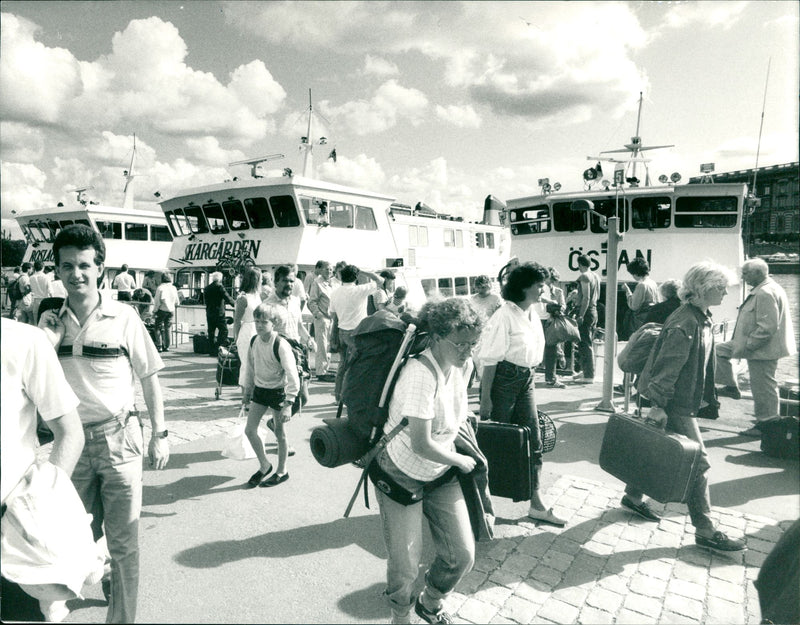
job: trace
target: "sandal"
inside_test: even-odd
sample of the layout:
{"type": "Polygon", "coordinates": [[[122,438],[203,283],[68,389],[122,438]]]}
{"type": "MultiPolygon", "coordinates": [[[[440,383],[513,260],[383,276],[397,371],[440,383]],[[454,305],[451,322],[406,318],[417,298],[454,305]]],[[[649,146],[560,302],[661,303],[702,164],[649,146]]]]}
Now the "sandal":
{"type": "Polygon", "coordinates": [[[531,509],[528,513],[528,518],[537,522],[550,524],[559,527],[563,527],[566,525],[566,521],[555,515],[551,506],[548,510],[537,510],[531,509]]]}
{"type": "Polygon", "coordinates": [[[271,473],[273,469],[271,464],[266,472],[258,471],[251,476],[247,482],[248,486],[253,488],[259,486],[267,477],[271,473]]]}

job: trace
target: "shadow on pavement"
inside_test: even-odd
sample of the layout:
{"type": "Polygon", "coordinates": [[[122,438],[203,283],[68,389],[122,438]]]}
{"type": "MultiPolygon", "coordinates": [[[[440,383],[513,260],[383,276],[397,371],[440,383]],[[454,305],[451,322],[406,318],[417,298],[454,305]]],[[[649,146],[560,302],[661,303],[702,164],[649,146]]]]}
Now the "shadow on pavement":
{"type": "Polygon", "coordinates": [[[220,460],[222,457],[220,452],[215,450],[208,450],[208,451],[185,453],[170,453],[169,462],[164,470],[165,472],[178,469],[186,469],[191,465],[200,463],[220,460]]]}
{"type": "Polygon", "coordinates": [[[244,489],[249,474],[238,481],[229,476],[209,475],[184,477],[172,483],[156,486],[143,486],[143,506],[168,505],[180,500],[197,498],[205,495],[222,493],[244,489]],[[234,481],[230,486],[223,488],[216,488],[220,485],[234,481]]]}
{"type": "Polygon", "coordinates": [[[383,597],[383,592],[385,588],[385,582],[379,582],[366,588],[354,591],[344,596],[337,602],[337,606],[344,612],[356,618],[362,619],[372,623],[383,621],[389,615],[390,610],[386,601],[383,597]]]}
{"type": "Polygon", "coordinates": [[[385,559],[385,550],[381,533],[381,523],[376,521],[375,515],[336,520],[331,522],[306,526],[266,533],[241,540],[225,540],[210,542],[181,551],[174,558],[178,564],[194,568],[213,568],[229,563],[251,558],[283,558],[338,549],[351,545],[356,545],[378,558],[385,559]]]}
{"type": "MultiPolygon", "coordinates": [[[[713,506],[728,507],[744,504],[750,501],[771,496],[787,496],[796,495],[798,486],[797,472],[796,468],[788,475],[789,468],[777,473],[762,474],[711,484],[709,488],[713,506]]],[[[796,518],[797,510],[786,510],[791,515],[785,518],[796,518]]]]}

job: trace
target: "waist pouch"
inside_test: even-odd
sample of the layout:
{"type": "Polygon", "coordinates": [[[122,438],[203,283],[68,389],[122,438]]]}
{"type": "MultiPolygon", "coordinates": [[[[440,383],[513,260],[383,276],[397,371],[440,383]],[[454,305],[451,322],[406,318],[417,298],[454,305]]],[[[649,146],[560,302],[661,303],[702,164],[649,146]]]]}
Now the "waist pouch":
{"type": "Polygon", "coordinates": [[[441,476],[429,482],[425,482],[411,477],[398,468],[384,447],[371,463],[368,469],[368,474],[375,487],[397,503],[406,506],[420,502],[425,494],[450,481],[455,475],[456,467],[451,467],[441,476]]]}

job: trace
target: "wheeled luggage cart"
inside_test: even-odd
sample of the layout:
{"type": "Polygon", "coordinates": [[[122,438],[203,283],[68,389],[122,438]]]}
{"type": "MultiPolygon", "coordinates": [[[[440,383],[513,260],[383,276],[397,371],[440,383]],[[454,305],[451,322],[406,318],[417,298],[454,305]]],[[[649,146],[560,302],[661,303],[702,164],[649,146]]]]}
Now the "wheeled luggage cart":
{"type": "Polygon", "coordinates": [[[217,385],[215,391],[215,400],[220,398],[223,385],[234,386],[238,386],[238,381],[241,364],[236,345],[232,344],[229,348],[219,346],[216,373],[216,377],[217,385]]]}

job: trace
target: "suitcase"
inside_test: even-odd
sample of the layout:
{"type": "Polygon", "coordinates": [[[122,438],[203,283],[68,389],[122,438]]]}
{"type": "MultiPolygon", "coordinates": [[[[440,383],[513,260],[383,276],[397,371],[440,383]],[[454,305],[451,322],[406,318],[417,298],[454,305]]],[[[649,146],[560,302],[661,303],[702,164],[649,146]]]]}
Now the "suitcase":
{"type": "Polygon", "coordinates": [[[209,339],[207,335],[203,333],[197,334],[192,336],[193,348],[193,352],[196,354],[201,354],[208,355],[210,352],[210,344],[209,339]]]}
{"type": "Polygon", "coordinates": [[[697,474],[701,451],[700,444],[684,436],[668,432],[650,425],[641,418],[623,414],[612,414],[607,424],[602,443],[599,462],[602,469],[623,482],[640,490],[653,499],[663,503],[672,502],[686,502],[692,484],[697,474]]]}
{"type": "Polygon", "coordinates": [[[219,387],[225,385],[234,386],[238,385],[238,381],[241,363],[238,357],[234,352],[224,356],[221,355],[218,359],[216,373],[216,379],[219,387]]]}
{"type": "Polygon", "coordinates": [[[531,476],[530,429],[526,426],[488,421],[480,421],[475,435],[480,449],[487,459],[490,492],[493,496],[510,498],[516,502],[530,499],[532,492],[531,476]]]}
{"type": "Polygon", "coordinates": [[[783,382],[779,387],[779,398],[784,399],[795,401],[800,400],[800,384],[791,382],[783,382]]]}
{"type": "Polygon", "coordinates": [[[800,453],[800,447],[798,447],[798,434],[800,430],[800,419],[794,416],[786,416],[760,422],[759,427],[761,431],[761,451],[772,457],[793,459],[797,460],[800,453]]]}

